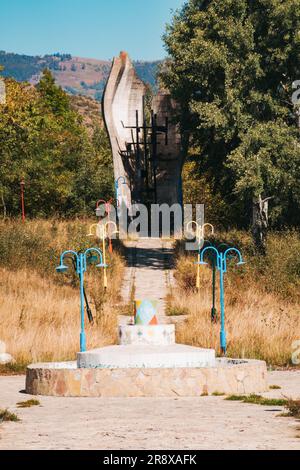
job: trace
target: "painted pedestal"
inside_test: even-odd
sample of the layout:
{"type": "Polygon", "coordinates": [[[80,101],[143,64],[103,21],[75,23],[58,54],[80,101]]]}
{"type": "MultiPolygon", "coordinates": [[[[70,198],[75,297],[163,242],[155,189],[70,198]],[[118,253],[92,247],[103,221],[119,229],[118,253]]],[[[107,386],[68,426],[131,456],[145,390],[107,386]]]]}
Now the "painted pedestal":
{"type": "Polygon", "coordinates": [[[175,325],[165,324],[167,325],[156,325],[152,326],[138,325],[131,325],[119,326],[119,344],[124,346],[125,345],[144,345],[165,346],[175,344],[175,325]]]}

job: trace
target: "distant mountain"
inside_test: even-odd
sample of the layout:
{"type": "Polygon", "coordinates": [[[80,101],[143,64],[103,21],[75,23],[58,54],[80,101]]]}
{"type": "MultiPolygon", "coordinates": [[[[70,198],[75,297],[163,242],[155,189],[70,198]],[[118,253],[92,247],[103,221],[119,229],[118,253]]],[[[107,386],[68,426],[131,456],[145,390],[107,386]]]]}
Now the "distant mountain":
{"type": "MultiPolygon", "coordinates": [[[[37,84],[43,69],[48,68],[51,70],[58,84],[69,93],[73,95],[82,95],[101,101],[103,92],[109,73],[111,66],[111,62],[101,60],[77,57],[73,57],[69,54],[64,54],[56,53],[52,55],[38,56],[30,56],[11,53],[0,51],[0,65],[4,66],[3,76],[8,77],[12,77],[19,81],[27,81],[33,84],[37,84]]],[[[155,89],[157,87],[156,76],[160,61],[149,62],[143,61],[136,61],[134,64],[138,74],[141,79],[155,89]]]]}

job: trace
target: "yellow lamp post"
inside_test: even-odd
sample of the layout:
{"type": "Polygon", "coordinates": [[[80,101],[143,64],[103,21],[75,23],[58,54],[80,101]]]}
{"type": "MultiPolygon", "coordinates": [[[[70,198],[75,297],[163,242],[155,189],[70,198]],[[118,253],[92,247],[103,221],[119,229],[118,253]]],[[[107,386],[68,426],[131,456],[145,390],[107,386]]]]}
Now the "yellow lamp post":
{"type": "Polygon", "coordinates": [[[211,230],[211,235],[214,235],[214,227],[211,223],[206,223],[202,225],[196,221],[190,221],[187,225],[187,230],[189,230],[194,224],[196,228],[195,236],[199,246],[197,270],[196,287],[199,291],[200,287],[200,255],[201,243],[203,243],[205,239],[205,232],[206,228],[210,228],[211,230]]]}
{"type": "MultiPolygon", "coordinates": [[[[103,262],[104,266],[106,266],[106,240],[108,236],[109,232],[109,226],[111,225],[116,229],[109,234],[111,235],[119,233],[116,223],[112,221],[109,221],[104,224],[98,223],[99,224],[94,224],[90,226],[90,231],[88,235],[88,236],[92,236],[96,235],[98,238],[102,239],[102,244],[103,262]],[[96,233],[93,233],[93,228],[96,227],[96,233]]],[[[106,290],[108,286],[107,279],[107,274],[106,267],[104,269],[103,285],[106,290]]]]}

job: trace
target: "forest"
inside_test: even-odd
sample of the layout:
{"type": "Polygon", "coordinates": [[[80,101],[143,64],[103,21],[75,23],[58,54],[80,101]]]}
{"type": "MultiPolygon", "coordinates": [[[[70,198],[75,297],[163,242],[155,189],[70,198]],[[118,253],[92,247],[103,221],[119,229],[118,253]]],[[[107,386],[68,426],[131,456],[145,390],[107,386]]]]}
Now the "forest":
{"type": "Polygon", "coordinates": [[[190,0],[175,15],[164,36],[168,57],[161,71],[161,79],[164,85],[181,105],[180,122],[187,157],[184,173],[185,200],[189,202],[205,202],[207,218],[225,227],[249,228],[255,211],[259,223],[273,229],[300,226],[300,191],[299,100],[292,100],[295,92],[293,85],[300,77],[300,13],[298,0],[258,0],[254,2],[250,0],[190,0]]]}
{"type": "Polygon", "coordinates": [[[56,85],[50,71],[46,69],[38,85],[34,87],[24,82],[19,83],[13,79],[5,79],[6,91],[6,104],[1,106],[0,121],[0,209],[3,216],[17,216],[20,212],[20,182],[24,179],[25,185],[26,211],[29,217],[42,217],[56,216],[67,217],[91,214],[99,197],[110,197],[113,193],[113,176],[111,155],[107,137],[99,119],[94,119],[88,129],[82,117],[74,107],[70,96],[56,85]]]}
{"type": "MultiPolygon", "coordinates": [[[[300,77],[300,14],[297,0],[280,1],[276,0],[226,0],[222,1],[190,0],[175,14],[164,35],[167,58],[159,67],[159,85],[170,92],[180,105],[178,119],[181,129],[185,159],[183,170],[184,202],[204,203],[207,217],[224,229],[248,229],[256,218],[259,238],[266,230],[300,227],[300,193],[299,98],[294,88],[300,77]]],[[[6,77],[7,101],[0,114],[0,209],[3,216],[17,216],[19,209],[19,186],[22,178],[26,184],[26,202],[28,213],[31,217],[67,216],[87,214],[99,196],[108,197],[113,196],[113,178],[111,155],[105,131],[99,122],[95,122],[91,133],[86,129],[81,116],[72,105],[72,97],[57,86],[51,72],[45,68],[39,84],[35,87],[6,77]]],[[[56,53],[54,58],[64,60],[69,58],[56,53]]],[[[150,70],[153,75],[159,64],[155,63],[150,70]]],[[[146,64],[138,62],[139,74],[146,64]]]]}

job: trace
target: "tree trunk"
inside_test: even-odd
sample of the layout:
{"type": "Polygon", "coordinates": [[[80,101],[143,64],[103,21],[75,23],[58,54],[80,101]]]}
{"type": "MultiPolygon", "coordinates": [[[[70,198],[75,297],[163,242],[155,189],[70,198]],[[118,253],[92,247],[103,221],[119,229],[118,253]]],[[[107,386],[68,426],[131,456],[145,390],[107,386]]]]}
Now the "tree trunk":
{"type": "Polygon", "coordinates": [[[6,219],[7,213],[6,205],[5,202],[3,192],[1,194],[1,199],[3,207],[3,218],[6,219]]]}
{"type": "Polygon", "coordinates": [[[268,226],[268,202],[271,198],[262,199],[261,194],[257,199],[253,199],[253,212],[252,233],[256,249],[263,255],[267,254],[266,253],[266,246],[268,226]]]}

